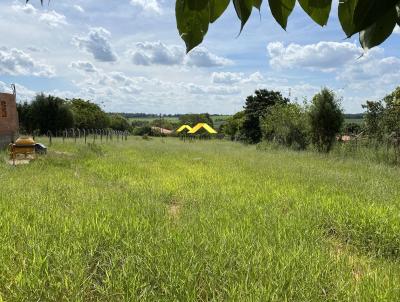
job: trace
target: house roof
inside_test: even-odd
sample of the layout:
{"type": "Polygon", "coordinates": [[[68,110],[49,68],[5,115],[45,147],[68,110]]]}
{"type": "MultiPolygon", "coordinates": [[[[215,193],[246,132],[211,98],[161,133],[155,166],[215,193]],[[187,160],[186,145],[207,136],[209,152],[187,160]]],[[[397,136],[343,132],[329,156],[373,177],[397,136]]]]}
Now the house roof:
{"type": "Polygon", "coordinates": [[[182,125],[178,130],[177,128],[176,132],[179,133],[183,131],[184,130],[192,131],[191,130],[193,129],[188,125],[182,125]]]}
{"type": "Polygon", "coordinates": [[[163,134],[171,134],[172,132],[171,130],[163,128],[157,127],[151,127],[152,130],[155,131],[159,132],[163,134]]]}
{"type": "Polygon", "coordinates": [[[204,123],[199,123],[192,129],[187,133],[192,134],[198,133],[197,132],[201,129],[205,129],[208,133],[213,134],[217,134],[217,132],[211,127],[208,124],[204,123]]]}

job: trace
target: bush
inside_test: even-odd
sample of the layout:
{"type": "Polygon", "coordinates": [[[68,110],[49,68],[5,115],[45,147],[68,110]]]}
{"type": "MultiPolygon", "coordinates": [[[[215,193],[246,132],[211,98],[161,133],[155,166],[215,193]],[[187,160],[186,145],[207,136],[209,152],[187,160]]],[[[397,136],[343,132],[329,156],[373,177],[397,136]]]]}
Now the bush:
{"type": "Polygon", "coordinates": [[[100,106],[94,103],[80,99],[73,99],[68,102],[69,106],[72,111],[74,116],[74,120],[75,128],[90,129],[103,129],[108,128],[109,124],[109,118],[107,114],[102,110],[100,106]]]}
{"type": "Polygon", "coordinates": [[[43,94],[38,94],[32,103],[30,112],[31,116],[31,125],[26,127],[26,129],[38,129],[41,134],[45,134],[50,130],[53,134],[58,131],[74,127],[74,121],[73,114],[63,99],[49,95],[48,97],[43,94]]]}
{"type": "Polygon", "coordinates": [[[343,112],[340,106],[340,101],[333,92],[326,88],[323,88],[321,92],[314,96],[309,112],[311,132],[311,138],[313,143],[319,152],[330,152],[335,141],[337,135],[341,130],[344,120],[343,112]]]}
{"type": "Polygon", "coordinates": [[[285,104],[289,102],[288,99],[283,97],[280,92],[271,91],[262,89],[255,91],[255,95],[247,96],[246,103],[244,113],[244,119],[241,131],[241,133],[245,141],[249,143],[259,143],[262,138],[262,133],[261,129],[260,120],[268,114],[268,109],[277,104],[285,104]]]}
{"type": "Polygon", "coordinates": [[[305,150],[309,142],[308,133],[309,135],[309,125],[305,111],[299,104],[286,104],[288,105],[279,104],[274,106],[270,109],[268,114],[262,121],[262,125],[263,135],[265,139],[296,150],[305,150]]]}

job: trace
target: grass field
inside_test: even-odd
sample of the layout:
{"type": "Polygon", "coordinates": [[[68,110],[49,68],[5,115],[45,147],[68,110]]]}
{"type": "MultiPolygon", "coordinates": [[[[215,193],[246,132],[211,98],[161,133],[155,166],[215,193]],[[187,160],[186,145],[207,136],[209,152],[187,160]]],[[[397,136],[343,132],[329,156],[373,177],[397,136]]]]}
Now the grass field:
{"type": "Polygon", "coordinates": [[[400,296],[400,169],[362,161],[286,151],[260,151],[253,147],[221,141],[186,143],[173,139],[153,139],[148,141],[131,137],[128,142],[114,145],[88,146],[79,144],[55,142],[48,155],[27,166],[12,167],[0,162],[0,301],[324,301],[397,301],[400,296]]]}

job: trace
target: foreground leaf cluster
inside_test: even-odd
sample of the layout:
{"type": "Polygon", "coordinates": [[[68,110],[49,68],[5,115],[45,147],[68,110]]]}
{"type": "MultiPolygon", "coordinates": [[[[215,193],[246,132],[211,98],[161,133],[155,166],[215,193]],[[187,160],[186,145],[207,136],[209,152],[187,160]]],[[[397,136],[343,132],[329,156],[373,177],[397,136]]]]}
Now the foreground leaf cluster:
{"type": "MultiPolygon", "coordinates": [[[[400,24],[400,2],[397,0],[340,0],[338,6],[338,16],[343,30],[348,38],[358,33],[360,38],[360,43],[365,50],[369,49],[381,44],[392,34],[396,24],[400,24]]],[[[229,0],[176,0],[176,17],[179,34],[186,44],[188,52],[195,47],[201,44],[208,30],[210,24],[214,22],[224,14],[231,1],[229,0]]],[[[301,7],[313,21],[321,26],[325,26],[328,22],[332,6],[332,0],[297,0],[301,7]]],[[[296,4],[296,0],[268,0],[268,5],[273,16],[282,28],[286,30],[288,19],[292,12],[296,4]]],[[[237,15],[240,21],[242,30],[249,18],[254,8],[260,10],[262,5],[263,0],[232,0],[237,15]]]]}

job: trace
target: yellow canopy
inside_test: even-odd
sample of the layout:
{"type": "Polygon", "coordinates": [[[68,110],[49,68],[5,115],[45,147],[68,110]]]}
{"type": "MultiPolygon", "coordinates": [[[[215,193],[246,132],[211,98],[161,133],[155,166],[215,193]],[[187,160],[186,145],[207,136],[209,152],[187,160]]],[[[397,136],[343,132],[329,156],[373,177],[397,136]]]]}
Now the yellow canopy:
{"type": "Polygon", "coordinates": [[[190,126],[186,125],[182,125],[179,129],[176,130],[177,133],[179,133],[186,129],[186,130],[191,131],[192,129],[190,126]]]}
{"type": "Polygon", "coordinates": [[[205,129],[208,133],[213,134],[217,134],[217,132],[211,127],[208,124],[204,123],[199,123],[192,129],[187,133],[192,134],[198,133],[197,132],[201,129],[205,129]]]}

